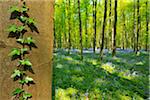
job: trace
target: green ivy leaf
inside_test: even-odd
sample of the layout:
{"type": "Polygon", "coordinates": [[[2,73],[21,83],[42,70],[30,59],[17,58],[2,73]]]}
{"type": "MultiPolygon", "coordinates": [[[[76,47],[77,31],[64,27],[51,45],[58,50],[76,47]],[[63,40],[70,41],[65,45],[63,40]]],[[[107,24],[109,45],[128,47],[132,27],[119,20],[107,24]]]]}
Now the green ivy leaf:
{"type": "Polygon", "coordinates": [[[34,19],[32,18],[28,18],[27,21],[28,24],[35,24],[36,23],[34,19]]]}
{"type": "Polygon", "coordinates": [[[18,76],[19,78],[21,76],[22,72],[19,70],[15,69],[12,75],[11,74],[11,78],[14,78],[18,76]]]}
{"type": "Polygon", "coordinates": [[[26,22],[28,18],[23,16],[20,16],[21,21],[26,22]]]}
{"type": "Polygon", "coordinates": [[[14,96],[23,92],[24,92],[24,90],[19,88],[15,89],[12,93],[13,97],[14,96]]]}
{"type": "Polygon", "coordinates": [[[25,80],[19,80],[20,85],[21,84],[25,84],[26,83],[25,80]]]}
{"type": "Polygon", "coordinates": [[[16,6],[12,6],[9,10],[11,13],[16,11],[19,12],[19,8],[16,6]]]}
{"type": "Polygon", "coordinates": [[[9,55],[11,56],[15,56],[15,55],[19,56],[21,53],[19,49],[17,48],[13,48],[9,55]]]}
{"type": "Polygon", "coordinates": [[[25,40],[20,38],[21,39],[17,39],[17,43],[18,42],[22,44],[26,43],[25,42],[25,40]]]}
{"type": "Polygon", "coordinates": [[[19,26],[17,29],[17,31],[22,32],[24,29],[25,31],[25,26],[19,26]]]}
{"type": "Polygon", "coordinates": [[[26,48],[21,48],[21,54],[23,54],[29,50],[26,48]]]}
{"type": "Polygon", "coordinates": [[[10,25],[8,28],[8,32],[12,32],[16,33],[17,31],[17,26],[14,24],[10,25]]]}
{"type": "Polygon", "coordinates": [[[19,64],[25,66],[25,65],[28,66],[32,66],[32,63],[27,59],[23,59],[25,60],[19,60],[19,64]]]}
{"type": "Polygon", "coordinates": [[[21,12],[26,12],[30,9],[28,7],[24,5],[21,9],[21,12]]]}
{"type": "Polygon", "coordinates": [[[31,38],[33,37],[27,37],[27,40],[26,38],[25,43],[29,44],[29,45],[35,42],[36,41],[31,38]]]}
{"type": "Polygon", "coordinates": [[[32,94],[28,93],[24,93],[23,96],[24,99],[27,100],[27,99],[32,97],[32,94]]]}
{"type": "Polygon", "coordinates": [[[33,82],[33,78],[31,78],[27,76],[25,79],[25,83],[33,82]]]}

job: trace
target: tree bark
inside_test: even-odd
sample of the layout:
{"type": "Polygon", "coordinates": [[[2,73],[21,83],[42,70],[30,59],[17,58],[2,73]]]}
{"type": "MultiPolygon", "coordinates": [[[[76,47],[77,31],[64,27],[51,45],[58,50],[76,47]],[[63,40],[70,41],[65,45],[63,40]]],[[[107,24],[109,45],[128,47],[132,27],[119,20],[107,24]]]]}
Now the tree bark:
{"type": "Polygon", "coordinates": [[[102,61],[103,55],[104,44],[105,32],[106,21],[107,13],[107,0],[105,0],[104,11],[103,23],[102,30],[102,34],[101,32],[102,38],[101,43],[100,54],[100,58],[102,61]]]}
{"type": "Polygon", "coordinates": [[[97,19],[97,0],[93,0],[93,25],[94,23],[93,27],[94,31],[93,44],[93,51],[95,54],[96,44],[96,37],[97,31],[96,33],[97,29],[96,25],[97,27],[97,21],[96,23],[97,19]]]}
{"type": "Polygon", "coordinates": [[[88,46],[88,3],[87,2],[89,1],[85,0],[85,17],[86,15],[85,22],[85,39],[86,43],[85,47],[87,50],[88,46]]]}
{"type": "Polygon", "coordinates": [[[145,48],[147,52],[149,49],[148,43],[149,44],[148,42],[149,40],[148,36],[149,37],[148,31],[149,33],[149,24],[148,11],[148,0],[146,2],[146,39],[145,48]]]}
{"type": "Polygon", "coordinates": [[[136,36],[137,34],[136,39],[136,55],[138,53],[139,49],[139,39],[140,25],[140,10],[139,12],[140,7],[139,2],[141,1],[137,0],[137,31],[136,36]]]}
{"type": "Polygon", "coordinates": [[[70,6],[70,0],[68,0],[68,34],[69,36],[68,43],[69,41],[68,46],[68,52],[70,55],[71,43],[71,19],[70,6]]]}
{"type": "Polygon", "coordinates": [[[80,5],[80,0],[78,0],[78,10],[79,22],[79,29],[80,41],[80,48],[81,60],[83,59],[83,51],[82,38],[82,23],[81,18],[80,5]]]}
{"type": "Polygon", "coordinates": [[[114,21],[113,28],[112,41],[112,56],[114,57],[116,54],[116,37],[117,31],[116,33],[117,21],[117,0],[115,0],[114,13],[114,21]]]}

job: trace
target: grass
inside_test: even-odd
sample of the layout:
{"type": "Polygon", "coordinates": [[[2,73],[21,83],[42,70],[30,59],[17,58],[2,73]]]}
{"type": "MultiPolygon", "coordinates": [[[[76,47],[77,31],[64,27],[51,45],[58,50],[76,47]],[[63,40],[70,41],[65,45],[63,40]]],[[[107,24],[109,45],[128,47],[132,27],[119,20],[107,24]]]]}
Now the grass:
{"type": "Polygon", "coordinates": [[[148,99],[149,95],[149,77],[148,79],[149,73],[149,62],[148,57],[149,57],[148,53],[144,53],[144,52],[137,55],[133,53],[121,53],[117,52],[116,58],[112,58],[110,53],[104,55],[104,59],[102,63],[99,60],[99,54],[84,54],[84,59],[82,62],[80,59],[80,55],[73,53],[69,55],[64,51],[58,51],[54,53],[53,76],[53,99],[56,100],[88,100],[86,99],[93,100],[143,100],[148,99]]]}

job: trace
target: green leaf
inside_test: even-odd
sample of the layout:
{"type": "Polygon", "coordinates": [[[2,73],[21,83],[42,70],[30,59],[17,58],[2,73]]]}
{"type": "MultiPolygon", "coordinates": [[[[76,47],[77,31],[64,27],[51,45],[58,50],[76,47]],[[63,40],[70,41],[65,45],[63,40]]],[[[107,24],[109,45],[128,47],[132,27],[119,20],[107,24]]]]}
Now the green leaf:
{"type": "Polygon", "coordinates": [[[32,18],[28,18],[27,21],[28,24],[35,24],[36,23],[34,19],[32,18]]]}
{"type": "Polygon", "coordinates": [[[20,38],[21,39],[17,39],[17,43],[18,42],[22,44],[26,43],[25,42],[25,40],[20,38]]]}
{"type": "Polygon", "coordinates": [[[14,24],[10,25],[8,28],[8,32],[15,32],[13,33],[17,32],[17,26],[14,24]]]}
{"type": "Polygon", "coordinates": [[[25,79],[25,83],[33,82],[33,79],[27,76],[25,79]]]}
{"type": "Polygon", "coordinates": [[[22,32],[25,28],[25,26],[20,26],[16,29],[20,32],[22,32]]]}
{"type": "Polygon", "coordinates": [[[16,6],[12,6],[9,10],[11,13],[17,11],[19,12],[19,8],[16,6]]]}
{"type": "Polygon", "coordinates": [[[23,96],[24,99],[27,100],[27,99],[32,97],[32,94],[28,93],[24,93],[23,96]]]}
{"type": "Polygon", "coordinates": [[[15,55],[19,56],[21,53],[19,49],[17,48],[13,48],[9,55],[11,56],[15,56],[15,55]]]}
{"type": "Polygon", "coordinates": [[[28,18],[23,16],[20,16],[21,21],[26,22],[28,18]]]}
{"type": "Polygon", "coordinates": [[[25,43],[29,44],[30,46],[30,44],[35,42],[36,41],[31,38],[33,37],[27,37],[27,40],[26,38],[25,43]]]}
{"type": "Polygon", "coordinates": [[[24,80],[19,80],[20,85],[21,84],[25,84],[27,82],[24,80]]]}
{"type": "Polygon", "coordinates": [[[19,78],[21,76],[22,72],[19,70],[15,69],[12,75],[11,74],[11,78],[14,78],[18,76],[19,78]]]}
{"type": "Polygon", "coordinates": [[[29,50],[26,48],[21,48],[21,54],[23,54],[29,50]]]}
{"type": "Polygon", "coordinates": [[[24,92],[24,90],[19,88],[15,89],[12,93],[13,97],[14,96],[23,92],[24,92]]]}
{"type": "Polygon", "coordinates": [[[24,65],[28,66],[32,66],[32,63],[27,59],[23,60],[19,60],[20,65],[26,66],[24,65]]]}
{"type": "Polygon", "coordinates": [[[28,7],[24,5],[21,9],[21,12],[26,12],[30,9],[28,7]]]}

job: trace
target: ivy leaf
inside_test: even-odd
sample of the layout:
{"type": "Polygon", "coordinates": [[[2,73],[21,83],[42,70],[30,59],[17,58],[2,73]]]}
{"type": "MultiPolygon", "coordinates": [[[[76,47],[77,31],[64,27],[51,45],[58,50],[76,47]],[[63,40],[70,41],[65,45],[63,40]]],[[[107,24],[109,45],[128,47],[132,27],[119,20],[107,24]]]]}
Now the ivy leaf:
{"type": "Polygon", "coordinates": [[[27,76],[25,79],[25,83],[28,84],[29,82],[33,82],[33,78],[31,78],[27,76]]]}
{"type": "Polygon", "coordinates": [[[29,45],[35,42],[36,41],[31,38],[33,37],[27,37],[27,40],[26,38],[25,43],[29,44],[29,45]]]}
{"type": "Polygon", "coordinates": [[[19,88],[18,88],[16,89],[12,92],[13,97],[14,96],[18,94],[22,94],[20,93],[24,92],[24,90],[19,88]]]}
{"type": "Polygon", "coordinates": [[[16,11],[19,12],[19,8],[16,6],[12,6],[9,10],[11,13],[16,11]]]}
{"type": "Polygon", "coordinates": [[[21,48],[21,54],[23,54],[29,50],[26,48],[21,48]]]}
{"type": "Polygon", "coordinates": [[[36,23],[34,19],[32,18],[28,18],[27,21],[28,24],[35,24],[36,23]]]}
{"type": "Polygon", "coordinates": [[[19,80],[20,85],[21,84],[25,84],[26,83],[25,80],[19,80]]]}
{"type": "Polygon", "coordinates": [[[18,42],[22,44],[24,44],[25,40],[20,38],[21,39],[17,39],[17,43],[18,42]]]}
{"type": "Polygon", "coordinates": [[[19,49],[17,48],[13,48],[9,55],[11,56],[15,56],[15,55],[19,56],[21,53],[19,49]]]}
{"type": "Polygon", "coordinates": [[[14,24],[13,24],[9,26],[8,31],[8,32],[12,32],[16,33],[17,31],[17,26],[14,24]]]}
{"type": "Polygon", "coordinates": [[[28,7],[24,5],[21,9],[22,14],[24,12],[26,12],[30,9],[28,7]]]}
{"type": "Polygon", "coordinates": [[[26,22],[28,18],[23,16],[20,16],[20,18],[22,22],[26,22]]]}
{"type": "Polygon", "coordinates": [[[32,63],[27,59],[23,60],[19,60],[19,64],[25,66],[32,66],[32,63]]]}
{"type": "Polygon", "coordinates": [[[32,94],[28,93],[24,93],[23,96],[24,99],[27,100],[27,99],[32,97],[32,94]]]}
{"type": "Polygon", "coordinates": [[[21,31],[25,30],[25,26],[20,26],[16,29],[20,32],[23,32],[21,31]]]}
{"type": "Polygon", "coordinates": [[[22,73],[20,70],[15,69],[12,75],[11,74],[11,78],[20,77],[22,73]]]}

